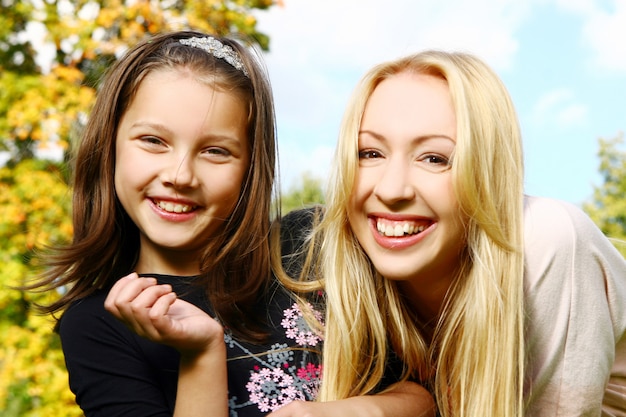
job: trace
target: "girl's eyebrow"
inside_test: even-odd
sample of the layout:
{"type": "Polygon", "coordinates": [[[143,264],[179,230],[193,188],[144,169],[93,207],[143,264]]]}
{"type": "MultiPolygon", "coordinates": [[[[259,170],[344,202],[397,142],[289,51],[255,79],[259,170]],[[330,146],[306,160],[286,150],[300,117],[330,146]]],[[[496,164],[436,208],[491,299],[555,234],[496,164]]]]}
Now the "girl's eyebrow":
{"type": "MultiPolygon", "coordinates": [[[[164,133],[168,135],[174,135],[174,131],[169,128],[168,126],[161,123],[149,121],[141,121],[141,120],[133,123],[130,127],[131,129],[136,128],[149,128],[164,133]]],[[[233,144],[237,144],[240,142],[240,138],[224,134],[207,133],[202,135],[202,139],[208,139],[226,142],[232,142],[233,144]]]]}
{"type": "Polygon", "coordinates": [[[141,121],[136,121],[131,124],[130,129],[137,128],[149,128],[162,132],[169,134],[173,134],[173,131],[165,125],[161,123],[149,121],[143,121],[139,120],[141,121]]]}

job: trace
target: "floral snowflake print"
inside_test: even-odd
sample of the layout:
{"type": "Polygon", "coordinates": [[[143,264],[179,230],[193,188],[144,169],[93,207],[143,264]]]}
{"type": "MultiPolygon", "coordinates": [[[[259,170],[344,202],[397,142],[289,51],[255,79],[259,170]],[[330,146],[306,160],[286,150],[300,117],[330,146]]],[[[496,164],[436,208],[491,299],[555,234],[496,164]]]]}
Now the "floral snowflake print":
{"type": "Polygon", "coordinates": [[[294,359],[294,353],[287,344],[276,343],[272,345],[270,350],[267,353],[267,361],[269,365],[278,366],[289,367],[289,365],[294,359]]]}
{"type": "Polygon", "coordinates": [[[302,391],[297,388],[293,377],[285,373],[282,369],[278,368],[271,369],[263,368],[257,372],[253,372],[249,381],[246,387],[250,393],[250,401],[257,404],[260,411],[265,412],[274,411],[282,406],[295,400],[306,400],[302,391]]]}
{"type": "Polygon", "coordinates": [[[311,363],[308,363],[305,368],[299,368],[297,371],[297,377],[303,380],[308,381],[316,380],[320,379],[321,375],[322,366],[311,363]]]}
{"type": "Polygon", "coordinates": [[[307,363],[306,367],[297,369],[297,379],[301,381],[301,389],[305,391],[311,398],[317,398],[318,393],[321,382],[322,372],[322,365],[318,365],[311,363],[307,363]]]}
{"type": "Polygon", "coordinates": [[[317,320],[323,327],[323,313],[313,309],[312,305],[302,305],[289,298],[283,298],[272,312],[271,323],[273,323],[271,339],[261,345],[240,342],[229,332],[225,332],[225,341],[229,351],[229,358],[237,358],[239,362],[229,365],[229,374],[239,370],[248,372],[248,382],[229,391],[229,406],[231,417],[236,417],[240,415],[259,416],[272,412],[293,401],[310,401],[317,398],[321,382],[322,368],[319,364],[323,339],[310,328],[307,320],[317,320]]]}
{"type": "MultiPolygon", "coordinates": [[[[299,346],[316,346],[322,339],[321,337],[312,331],[308,324],[298,303],[293,303],[292,307],[284,310],[284,317],[281,324],[286,331],[285,333],[287,338],[295,340],[299,346]]],[[[313,309],[311,305],[307,303],[307,306],[313,314],[314,317],[318,322],[323,324],[322,320],[322,316],[320,312],[313,309]]]]}

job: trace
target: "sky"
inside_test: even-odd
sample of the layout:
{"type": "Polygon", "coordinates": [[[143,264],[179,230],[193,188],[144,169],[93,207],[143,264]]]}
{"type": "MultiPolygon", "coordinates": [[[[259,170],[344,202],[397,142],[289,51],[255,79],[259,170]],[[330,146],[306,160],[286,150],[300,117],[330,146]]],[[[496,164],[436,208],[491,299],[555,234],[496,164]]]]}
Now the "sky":
{"type": "Polygon", "coordinates": [[[363,74],[375,64],[426,49],[458,50],[475,54],[494,68],[509,90],[518,113],[524,142],[525,164],[525,187],[528,194],[556,198],[579,205],[592,198],[593,188],[602,184],[598,169],[598,138],[612,139],[626,131],[626,0],[437,0],[282,0],[283,4],[254,14],[258,17],[258,29],[270,36],[270,51],[264,55],[275,96],[280,156],[281,186],[284,192],[297,185],[305,173],[325,181],[333,154],[341,118],[349,96],[363,74]]]}

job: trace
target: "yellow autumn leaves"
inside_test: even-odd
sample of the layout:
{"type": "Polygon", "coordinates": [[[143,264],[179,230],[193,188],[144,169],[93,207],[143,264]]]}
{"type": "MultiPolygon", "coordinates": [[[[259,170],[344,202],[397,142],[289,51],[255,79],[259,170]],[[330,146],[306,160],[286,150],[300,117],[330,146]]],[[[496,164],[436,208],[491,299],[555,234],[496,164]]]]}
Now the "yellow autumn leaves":
{"type": "Polygon", "coordinates": [[[66,0],[62,1],[4,0],[0,17],[0,304],[0,417],[54,416],[61,417],[82,415],[70,391],[59,340],[53,329],[54,319],[36,314],[31,306],[38,301],[46,303],[56,294],[30,293],[14,289],[35,275],[37,268],[37,251],[49,244],[68,242],[72,237],[70,175],[67,161],[71,159],[71,150],[88,118],[98,84],[106,69],[126,48],[148,35],[163,31],[190,28],[218,34],[237,32],[255,42],[263,49],[268,49],[268,37],[257,30],[253,9],[265,9],[275,4],[275,0],[102,0],[66,0]],[[52,162],[40,160],[51,149],[57,158],[52,162]]]}

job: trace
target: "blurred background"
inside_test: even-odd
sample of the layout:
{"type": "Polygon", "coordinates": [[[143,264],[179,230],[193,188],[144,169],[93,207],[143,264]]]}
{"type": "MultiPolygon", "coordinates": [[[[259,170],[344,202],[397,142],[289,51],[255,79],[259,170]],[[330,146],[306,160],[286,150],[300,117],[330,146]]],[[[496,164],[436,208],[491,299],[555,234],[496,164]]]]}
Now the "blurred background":
{"type": "Polygon", "coordinates": [[[623,0],[593,1],[531,0],[523,3],[510,0],[443,1],[375,0],[232,0],[228,1],[146,0],[1,0],[0,25],[0,417],[29,416],[82,416],[69,389],[59,340],[53,330],[54,319],[35,314],[32,303],[48,300],[56,294],[34,294],[12,289],[33,277],[37,270],[37,251],[48,244],[62,244],[71,240],[71,152],[89,115],[98,84],[106,68],[131,45],[152,33],[189,27],[216,34],[239,33],[251,39],[264,53],[276,97],[281,170],[282,212],[324,201],[324,186],[342,112],[352,88],[371,65],[425,48],[460,49],[477,54],[495,68],[509,88],[520,115],[526,147],[526,185],[528,193],[564,199],[582,207],[626,255],[618,240],[626,240],[626,154],[622,136],[626,117],[626,4],[623,0]]]}

